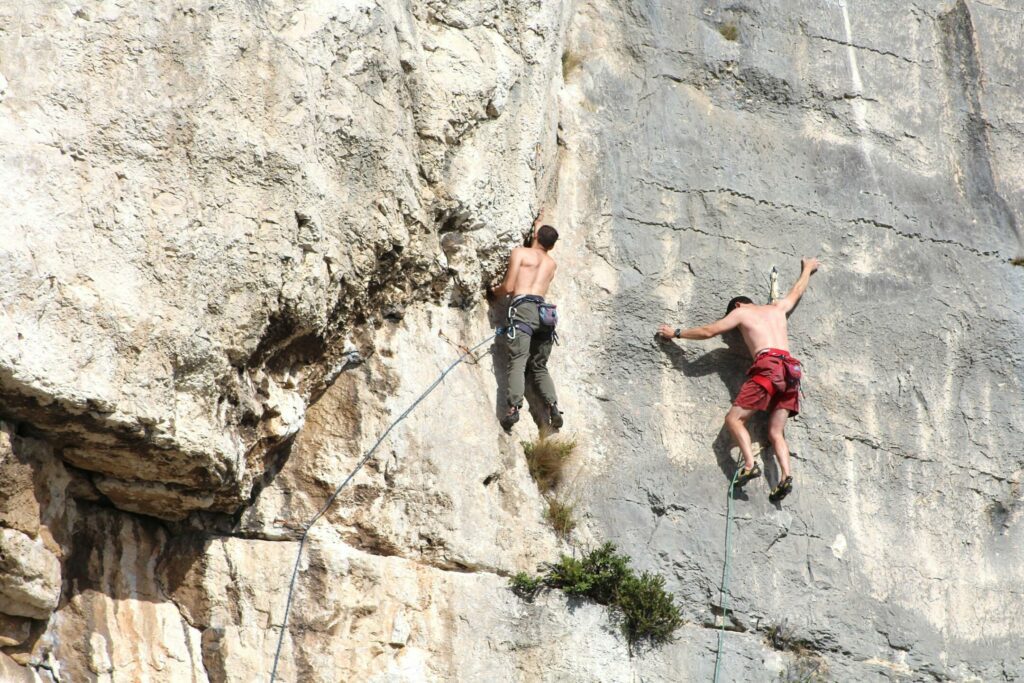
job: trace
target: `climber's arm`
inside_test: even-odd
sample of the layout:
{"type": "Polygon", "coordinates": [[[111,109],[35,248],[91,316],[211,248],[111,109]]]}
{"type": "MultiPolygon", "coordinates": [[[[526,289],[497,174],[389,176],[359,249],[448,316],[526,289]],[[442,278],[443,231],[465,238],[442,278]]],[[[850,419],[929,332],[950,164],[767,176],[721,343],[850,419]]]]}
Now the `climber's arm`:
{"type": "Polygon", "coordinates": [[[499,286],[493,290],[494,295],[499,298],[513,293],[513,289],[518,275],[522,259],[520,249],[512,249],[505,278],[499,286]]]}
{"type": "Polygon", "coordinates": [[[681,329],[677,330],[667,325],[660,325],[658,334],[667,339],[678,338],[693,340],[706,340],[734,329],[740,325],[743,314],[739,307],[720,320],[700,327],[681,329]]]}
{"type": "Polygon", "coordinates": [[[809,283],[810,276],[818,269],[819,263],[818,259],[811,257],[807,257],[802,260],[802,271],[800,276],[788,294],[774,304],[782,309],[787,315],[792,310],[803,295],[809,283]]]}

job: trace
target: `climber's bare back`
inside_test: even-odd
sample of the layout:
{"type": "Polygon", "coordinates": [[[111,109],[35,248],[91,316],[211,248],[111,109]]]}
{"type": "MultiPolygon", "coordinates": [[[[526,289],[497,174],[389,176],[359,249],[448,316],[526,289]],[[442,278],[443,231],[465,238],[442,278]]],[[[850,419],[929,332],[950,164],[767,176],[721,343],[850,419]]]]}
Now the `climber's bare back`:
{"type": "Polygon", "coordinates": [[[521,247],[513,249],[511,254],[507,279],[511,280],[509,288],[515,296],[529,295],[546,296],[548,290],[554,277],[557,265],[553,259],[542,249],[538,247],[521,247]]]}
{"type": "Polygon", "coordinates": [[[730,315],[737,315],[737,324],[752,358],[759,351],[766,348],[771,348],[789,351],[787,319],[785,309],[776,303],[768,305],[746,305],[736,308],[730,315]]]}

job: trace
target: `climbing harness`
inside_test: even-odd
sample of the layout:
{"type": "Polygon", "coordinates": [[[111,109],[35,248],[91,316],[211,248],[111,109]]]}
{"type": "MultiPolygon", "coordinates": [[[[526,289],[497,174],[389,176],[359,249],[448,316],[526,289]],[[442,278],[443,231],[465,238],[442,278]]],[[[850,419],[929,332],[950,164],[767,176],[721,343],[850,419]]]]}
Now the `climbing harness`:
{"type": "MultiPolygon", "coordinates": [[[[751,380],[763,388],[771,397],[778,392],[792,391],[800,387],[802,376],[802,362],[785,351],[780,349],[768,348],[758,352],[755,357],[755,363],[748,372],[751,380]],[[780,360],[782,364],[781,376],[776,376],[773,372],[771,377],[761,374],[754,374],[758,362],[766,356],[780,360]]],[[[763,367],[757,369],[764,371],[763,367]]]]}
{"type": "Polygon", "coordinates": [[[553,341],[558,344],[558,335],[556,329],[558,321],[557,305],[545,302],[543,297],[535,295],[521,295],[511,300],[507,313],[507,325],[498,329],[497,334],[505,334],[511,342],[516,338],[518,331],[532,337],[538,330],[528,323],[518,318],[517,306],[522,303],[537,303],[540,322],[539,331],[549,333],[553,341]]]}
{"type": "Polygon", "coordinates": [[[341,492],[370,459],[376,450],[393,429],[411,413],[444,379],[452,370],[478,349],[496,337],[497,331],[463,353],[437,377],[435,381],[403,412],[393,421],[328,499],[319,511],[305,527],[299,540],[299,545],[288,590],[285,610],[274,657],[270,679],[270,683],[275,681],[284,635],[286,631],[303,549],[310,530],[315,523],[326,513],[341,492]]]}
{"type": "Polygon", "coordinates": [[[731,524],[733,513],[733,492],[741,469],[737,467],[729,486],[727,496],[727,511],[725,541],[725,551],[723,573],[720,596],[721,622],[718,638],[718,645],[715,663],[714,676],[714,683],[718,683],[726,619],[728,618],[727,599],[731,549],[731,524]]]}

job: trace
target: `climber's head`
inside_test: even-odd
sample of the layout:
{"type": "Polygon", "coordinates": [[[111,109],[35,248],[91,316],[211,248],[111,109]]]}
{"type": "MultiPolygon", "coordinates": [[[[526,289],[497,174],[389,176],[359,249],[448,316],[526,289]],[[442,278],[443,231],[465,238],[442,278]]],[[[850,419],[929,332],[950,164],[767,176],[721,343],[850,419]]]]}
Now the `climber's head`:
{"type": "Polygon", "coordinates": [[[730,300],[727,306],[727,315],[733,311],[736,307],[744,305],[753,305],[753,301],[749,297],[743,296],[737,296],[730,300]]]}
{"type": "Polygon", "coordinates": [[[539,227],[536,232],[536,240],[545,251],[551,250],[554,246],[559,236],[557,230],[551,226],[546,224],[539,227]]]}

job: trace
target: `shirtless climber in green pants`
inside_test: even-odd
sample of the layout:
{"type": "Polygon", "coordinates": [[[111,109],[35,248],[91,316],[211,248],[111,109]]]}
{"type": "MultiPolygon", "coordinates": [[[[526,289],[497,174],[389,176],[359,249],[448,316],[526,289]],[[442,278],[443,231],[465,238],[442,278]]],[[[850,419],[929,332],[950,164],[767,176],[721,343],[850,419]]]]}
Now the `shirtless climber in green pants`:
{"type": "Polygon", "coordinates": [[[559,236],[554,227],[542,223],[544,215],[542,211],[534,224],[528,246],[512,249],[504,281],[490,293],[499,299],[508,295],[512,296],[508,309],[505,337],[509,354],[507,406],[501,421],[502,428],[509,430],[517,423],[524,396],[526,375],[531,376],[545,404],[550,426],[557,429],[563,426],[563,417],[558,408],[555,387],[546,365],[556,338],[555,329],[556,320],[555,307],[545,302],[545,298],[558,266],[549,254],[559,236]]]}
{"type": "Polygon", "coordinates": [[[657,333],[667,339],[678,338],[694,340],[704,340],[738,328],[754,360],[748,372],[749,379],[741,388],[725,418],[725,424],[739,447],[745,463],[735,483],[739,486],[762,473],[753,458],[750,437],[745,424],[756,411],[769,411],[769,436],[781,471],[779,483],[768,497],[774,502],[782,499],[792,490],[793,484],[789,460],[789,450],[784,435],[786,419],[799,413],[800,363],[789,354],[787,317],[806,290],[811,276],[820,266],[817,258],[803,258],[801,276],[785,297],[769,305],[756,305],[747,297],[735,297],[728,304],[726,317],[702,327],[683,329],[661,325],[657,333]]]}

